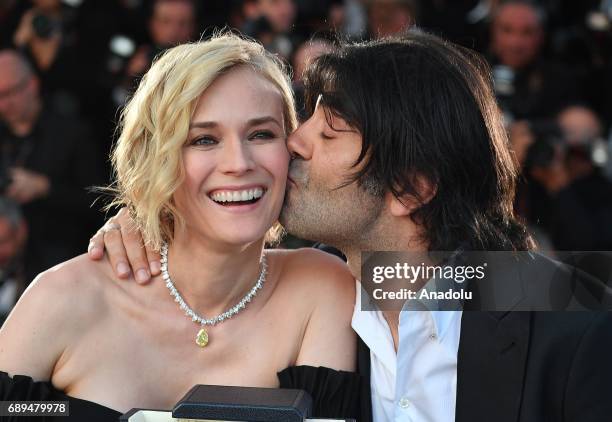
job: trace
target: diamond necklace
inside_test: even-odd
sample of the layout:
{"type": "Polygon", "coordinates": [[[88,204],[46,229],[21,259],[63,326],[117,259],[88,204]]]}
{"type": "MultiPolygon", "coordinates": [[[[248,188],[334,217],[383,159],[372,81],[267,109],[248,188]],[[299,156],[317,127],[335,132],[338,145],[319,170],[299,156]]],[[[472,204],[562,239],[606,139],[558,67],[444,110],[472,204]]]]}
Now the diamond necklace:
{"type": "Polygon", "coordinates": [[[197,345],[203,348],[209,343],[209,335],[204,326],[214,326],[219,323],[234,316],[246,307],[246,306],[254,297],[261,288],[266,278],[267,268],[266,255],[262,254],[261,262],[261,267],[258,279],[254,285],[250,290],[238,303],[228,310],[212,318],[206,319],[194,312],[186,303],[176,288],[170,277],[168,270],[168,244],[163,242],[160,253],[161,257],[161,267],[162,277],[166,285],[174,299],[189,318],[194,322],[201,324],[201,328],[198,333],[195,340],[197,345]]]}

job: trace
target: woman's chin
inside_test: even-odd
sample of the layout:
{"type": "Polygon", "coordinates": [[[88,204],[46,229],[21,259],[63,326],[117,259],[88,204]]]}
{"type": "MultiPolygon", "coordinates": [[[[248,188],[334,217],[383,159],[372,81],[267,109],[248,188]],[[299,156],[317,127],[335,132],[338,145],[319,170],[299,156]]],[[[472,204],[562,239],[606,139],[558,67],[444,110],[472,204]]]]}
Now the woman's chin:
{"type": "Polygon", "coordinates": [[[268,229],[248,230],[250,229],[244,228],[241,231],[239,227],[238,230],[233,230],[226,232],[222,233],[218,233],[218,239],[222,242],[230,245],[241,246],[247,245],[256,242],[262,241],[267,233],[268,229]]]}

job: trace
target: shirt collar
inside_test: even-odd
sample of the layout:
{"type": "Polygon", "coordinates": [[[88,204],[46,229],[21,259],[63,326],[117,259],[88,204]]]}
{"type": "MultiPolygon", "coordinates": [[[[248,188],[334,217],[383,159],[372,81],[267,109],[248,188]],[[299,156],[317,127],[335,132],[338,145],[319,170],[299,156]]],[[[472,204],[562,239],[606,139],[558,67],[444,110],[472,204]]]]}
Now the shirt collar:
{"type": "MultiPolygon", "coordinates": [[[[419,299],[409,300],[405,302],[400,315],[400,328],[404,319],[412,312],[429,312],[434,324],[435,333],[438,339],[442,341],[452,321],[462,308],[463,304],[461,300],[452,300],[446,299],[441,301],[435,299],[419,299]]],[[[423,290],[430,292],[459,291],[464,287],[459,287],[454,280],[432,278],[423,286],[419,292],[423,290]]]]}
{"type": "MultiPolygon", "coordinates": [[[[361,283],[357,280],[355,306],[351,325],[354,330],[364,342],[371,351],[391,373],[396,373],[397,363],[397,355],[394,348],[393,339],[388,325],[381,310],[362,311],[362,302],[368,302],[369,309],[376,309],[375,304],[371,303],[367,292],[362,288],[361,283]]],[[[428,308],[418,311],[416,310],[404,309],[400,313],[400,331],[402,326],[402,322],[414,312],[428,312],[432,318],[435,331],[438,341],[442,342],[454,320],[461,316],[461,310],[449,311],[433,310],[428,308]]],[[[434,280],[430,280],[424,287],[435,289],[436,285],[434,280]]]]}
{"type": "MultiPolygon", "coordinates": [[[[374,354],[387,370],[394,374],[396,373],[397,361],[393,341],[390,329],[381,310],[372,310],[362,311],[362,301],[369,301],[369,297],[359,281],[357,281],[355,306],[351,326],[367,346],[372,354],[374,354]]],[[[375,305],[371,304],[374,308],[366,308],[369,309],[375,309],[375,305]]]]}

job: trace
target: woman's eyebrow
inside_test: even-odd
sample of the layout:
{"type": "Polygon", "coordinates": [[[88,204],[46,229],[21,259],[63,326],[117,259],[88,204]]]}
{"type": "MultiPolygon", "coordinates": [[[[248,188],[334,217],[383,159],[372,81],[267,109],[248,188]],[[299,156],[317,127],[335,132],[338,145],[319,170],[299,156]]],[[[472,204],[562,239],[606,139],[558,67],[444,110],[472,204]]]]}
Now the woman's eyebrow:
{"type": "Polygon", "coordinates": [[[189,128],[214,128],[218,126],[218,123],[210,121],[206,121],[202,122],[194,122],[190,123],[189,128]]]}
{"type": "Polygon", "coordinates": [[[277,119],[271,116],[265,116],[261,117],[255,118],[247,120],[247,126],[255,126],[271,122],[282,128],[283,126],[277,119]]]}
{"type": "MultiPolygon", "coordinates": [[[[267,123],[273,123],[282,128],[283,126],[277,119],[271,116],[264,116],[250,119],[246,122],[246,126],[255,126],[267,123]]],[[[204,121],[200,122],[194,122],[190,123],[189,128],[215,128],[220,125],[216,122],[210,121],[204,121]]]]}

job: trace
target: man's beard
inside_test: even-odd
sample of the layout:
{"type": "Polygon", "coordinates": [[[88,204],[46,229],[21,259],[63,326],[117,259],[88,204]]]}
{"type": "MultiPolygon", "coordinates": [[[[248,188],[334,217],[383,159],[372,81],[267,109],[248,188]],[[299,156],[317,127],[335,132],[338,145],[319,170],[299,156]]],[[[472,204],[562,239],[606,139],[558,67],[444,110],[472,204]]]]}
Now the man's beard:
{"type": "Polygon", "coordinates": [[[327,186],[323,183],[316,182],[310,179],[303,165],[292,164],[289,175],[296,185],[289,183],[280,217],[280,221],[287,231],[295,236],[309,240],[322,242],[342,249],[348,246],[355,246],[360,243],[375,226],[384,205],[382,195],[371,195],[381,191],[368,184],[359,187],[356,181],[344,187],[327,186]]]}

